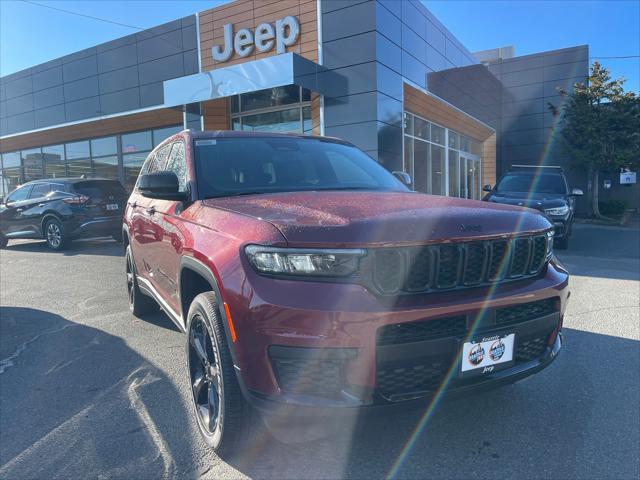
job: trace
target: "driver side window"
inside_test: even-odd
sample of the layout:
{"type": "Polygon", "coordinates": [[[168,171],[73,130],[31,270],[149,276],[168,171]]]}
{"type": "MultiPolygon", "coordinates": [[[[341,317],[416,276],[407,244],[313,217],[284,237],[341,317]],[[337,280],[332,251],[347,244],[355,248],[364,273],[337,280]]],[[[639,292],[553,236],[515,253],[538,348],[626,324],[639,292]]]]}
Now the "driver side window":
{"type": "Polygon", "coordinates": [[[32,185],[27,185],[18,188],[7,197],[6,203],[19,202],[27,199],[31,190],[32,185]]]}

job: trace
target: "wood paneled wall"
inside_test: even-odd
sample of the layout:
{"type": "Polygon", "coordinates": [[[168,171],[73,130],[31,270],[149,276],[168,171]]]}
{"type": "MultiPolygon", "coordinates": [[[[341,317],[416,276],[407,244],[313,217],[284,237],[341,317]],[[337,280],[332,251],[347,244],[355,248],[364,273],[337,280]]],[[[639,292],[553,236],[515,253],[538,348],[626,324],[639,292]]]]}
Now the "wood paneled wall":
{"type": "Polygon", "coordinates": [[[494,133],[482,143],[482,178],[483,186],[487,184],[495,185],[496,181],[496,133],[494,133]]]}
{"type": "Polygon", "coordinates": [[[133,131],[157,128],[184,123],[182,112],[170,109],[158,109],[135,114],[119,116],[101,120],[45,130],[38,132],[21,135],[0,140],[0,152],[5,152],[72,141],[111,135],[133,131]]]}
{"type": "Polygon", "coordinates": [[[204,102],[203,105],[204,129],[207,130],[230,130],[229,103],[228,98],[223,98],[204,102]]]}
{"type": "Polygon", "coordinates": [[[316,0],[238,0],[200,13],[199,17],[201,57],[202,70],[211,70],[235,64],[246,62],[277,54],[275,48],[268,52],[253,54],[246,57],[238,57],[235,52],[229,61],[217,63],[212,58],[211,49],[213,45],[224,45],[224,24],[231,23],[234,27],[234,33],[241,28],[248,28],[254,31],[257,25],[264,22],[273,23],[277,20],[289,15],[297,17],[300,24],[300,36],[294,45],[287,47],[287,51],[297,53],[316,62],[318,58],[317,39],[317,25],[316,0]]]}

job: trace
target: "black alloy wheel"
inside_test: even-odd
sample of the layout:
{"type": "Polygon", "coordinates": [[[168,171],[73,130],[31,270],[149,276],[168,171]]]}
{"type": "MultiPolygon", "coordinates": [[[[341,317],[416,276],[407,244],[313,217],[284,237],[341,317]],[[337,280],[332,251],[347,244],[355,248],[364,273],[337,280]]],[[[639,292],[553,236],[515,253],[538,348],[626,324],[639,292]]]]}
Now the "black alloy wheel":
{"type": "Polygon", "coordinates": [[[128,298],[129,310],[137,317],[141,316],[157,309],[157,305],[153,299],[143,294],[139,288],[135,273],[135,267],[133,262],[133,258],[130,245],[127,245],[125,256],[126,270],[126,277],[128,298]]]}
{"type": "Polygon", "coordinates": [[[192,319],[189,330],[188,363],[193,397],[199,422],[210,436],[215,436],[222,420],[224,400],[224,394],[222,386],[223,381],[220,372],[220,362],[219,353],[207,324],[200,314],[196,314],[192,319]]]}

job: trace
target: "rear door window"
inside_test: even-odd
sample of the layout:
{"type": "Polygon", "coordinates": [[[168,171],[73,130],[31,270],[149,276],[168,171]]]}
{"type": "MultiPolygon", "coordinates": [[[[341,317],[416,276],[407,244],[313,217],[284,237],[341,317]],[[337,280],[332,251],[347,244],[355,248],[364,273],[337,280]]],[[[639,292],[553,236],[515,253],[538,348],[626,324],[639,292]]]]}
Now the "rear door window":
{"type": "Polygon", "coordinates": [[[46,196],[51,190],[51,185],[48,183],[39,183],[34,185],[29,197],[30,198],[32,199],[37,198],[42,198],[46,196]]]}

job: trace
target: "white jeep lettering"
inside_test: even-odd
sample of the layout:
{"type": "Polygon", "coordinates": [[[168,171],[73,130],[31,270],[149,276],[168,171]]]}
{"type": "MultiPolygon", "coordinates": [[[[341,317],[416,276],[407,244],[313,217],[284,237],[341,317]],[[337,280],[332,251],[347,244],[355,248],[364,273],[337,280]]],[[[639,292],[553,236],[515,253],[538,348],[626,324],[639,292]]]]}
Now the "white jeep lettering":
{"type": "Polygon", "coordinates": [[[231,58],[234,52],[241,57],[246,57],[252,53],[255,47],[258,52],[263,53],[272,50],[275,45],[277,54],[286,53],[286,47],[293,45],[298,40],[300,33],[300,27],[297,18],[290,15],[276,21],[274,26],[268,23],[262,23],[257,26],[254,34],[251,30],[245,28],[239,29],[234,36],[233,25],[229,23],[224,25],[224,46],[214,45],[211,50],[213,59],[217,62],[226,62],[231,58]]]}

